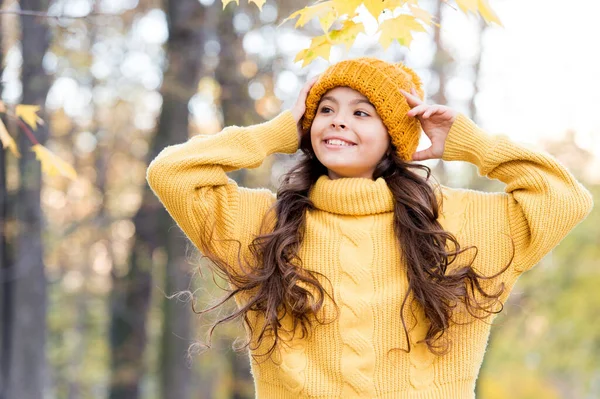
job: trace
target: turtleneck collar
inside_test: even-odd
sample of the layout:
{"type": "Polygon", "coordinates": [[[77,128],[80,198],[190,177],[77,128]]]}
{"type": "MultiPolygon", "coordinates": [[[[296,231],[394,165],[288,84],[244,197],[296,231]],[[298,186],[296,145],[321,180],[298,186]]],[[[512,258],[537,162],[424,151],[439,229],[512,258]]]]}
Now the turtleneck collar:
{"type": "Polygon", "coordinates": [[[318,179],[314,186],[309,190],[309,198],[317,209],[332,213],[346,215],[365,215],[389,212],[394,211],[394,198],[384,179],[381,177],[375,180],[364,178],[339,178],[332,181],[328,175],[322,175],[318,179]]]}

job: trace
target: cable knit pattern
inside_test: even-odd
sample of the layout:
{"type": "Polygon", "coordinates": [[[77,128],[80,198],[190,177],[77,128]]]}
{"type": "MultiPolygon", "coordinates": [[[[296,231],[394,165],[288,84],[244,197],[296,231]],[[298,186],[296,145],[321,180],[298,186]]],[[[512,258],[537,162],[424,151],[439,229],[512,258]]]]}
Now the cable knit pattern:
{"type": "Polygon", "coordinates": [[[342,397],[347,398],[355,396],[374,397],[373,375],[376,358],[373,345],[373,330],[375,329],[373,313],[371,308],[372,298],[375,292],[375,288],[372,275],[373,243],[370,232],[374,218],[349,216],[345,219],[340,219],[339,226],[342,238],[339,253],[340,267],[342,271],[340,287],[341,311],[339,322],[341,339],[344,344],[341,361],[341,370],[344,381],[344,388],[342,392],[342,397]]]}
{"type": "Polygon", "coordinates": [[[435,357],[428,349],[426,343],[419,343],[419,341],[425,338],[427,332],[428,326],[424,317],[423,310],[419,309],[415,312],[418,316],[416,326],[410,333],[412,346],[409,354],[410,362],[410,381],[412,386],[417,390],[426,389],[433,383],[434,377],[434,372],[433,365],[435,357]]]}
{"type": "MultiPolygon", "coordinates": [[[[305,370],[307,365],[306,346],[306,340],[295,339],[290,342],[287,342],[279,347],[278,358],[274,359],[279,361],[279,366],[282,370],[281,377],[281,381],[289,391],[291,393],[298,395],[304,387],[305,379],[305,370]]],[[[282,333],[282,336],[289,340],[289,334],[282,333]]],[[[286,321],[290,329],[289,317],[286,321]]]]}
{"type": "MultiPolygon", "coordinates": [[[[408,289],[406,265],[402,263],[401,248],[393,230],[394,199],[384,179],[345,178],[332,180],[322,175],[308,193],[315,208],[307,211],[304,240],[298,252],[304,268],[321,273],[331,281],[331,286],[320,280],[339,305],[339,318],[327,299],[322,312],[329,323],[315,326],[307,337],[301,339],[298,333],[288,342],[279,346],[271,360],[258,362],[250,358],[257,398],[403,398],[407,399],[474,398],[475,383],[482,363],[493,318],[465,324],[451,324],[447,332],[452,344],[448,353],[442,356],[432,355],[423,344],[417,344],[426,334],[428,322],[417,305],[414,314],[404,309],[412,349],[409,354],[400,318],[402,301],[408,289]]],[[[492,287],[504,282],[506,289],[500,300],[506,300],[520,274],[531,268],[589,214],[593,204],[591,195],[561,164],[548,154],[511,141],[505,136],[488,134],[460,113],[447,136],[443,160],[472,162],[480,174],[507,184],[504,192],[489,193],[441,186],[436,195],[443,198],[439,221],[443,228],[455,235],[463,247],[476,246],[479,251],[472,265],[478,272],[488,275],[496,273],[506,265],[512,254],[509,237],[515,241],[515,260],[507,271],[484,285],[492,287]]],[[[267,156],[276,152],[293,153],[298,149],[297,125],[290,111],[285,111],[270,121],[247,127],[232,126],[215,135],[200,135],[180,144],[167,147],[149,165],[147,176],[149,185],[178,225],[200,251],[211,251],[236,267],[238,246],[229,240],[240,240],[243,258],[249,254],[248,245],[260,230],[261,221],[276,198],[270,190],[241,188],[225,174],[236,169],[258,167],[267,156]]],[[[475,252],[468,251],[458,256],[451,268],[468,264],[475,252]]],[[[261,324],[261,315],[251,314],[248,318],[253,325],[261,324]]],[[[292,325],[289,316],[281,322],[287,330],[292,325]]],[[[460,313],[461,323],[470,316],[460,313]]]]}

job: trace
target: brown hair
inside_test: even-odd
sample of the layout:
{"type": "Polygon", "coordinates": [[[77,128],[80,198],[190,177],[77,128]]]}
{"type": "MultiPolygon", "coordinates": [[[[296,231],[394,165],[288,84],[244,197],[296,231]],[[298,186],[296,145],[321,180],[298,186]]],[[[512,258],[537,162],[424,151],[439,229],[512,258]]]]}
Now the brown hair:
{"type": "MultiPolygon", "coordinates": [[[[251,337],[238,350],[248,347],[255,337],[257,343],[250,349],[257,350],[265,337],[272,336],[273,343],[265,355],[270,355],[281,340],[282,319],[289,313],[293,321],[292,333],[301,326],[302,338],[308,333],[314,319],[323,324],[327,322],[317,317],[326,296],[331,297],[318,280],[318,276],[328,278],[319,273],[302,268],[302,261],[298,256],[298,250],[303,240],[306,211],[315,209],[308,196],[309,190],[320,176],[327,173],[327,168],[318,160],[313,151],[309,133],[305,133],[300,146],[302,153],[299,162],[285,174],[277,193],[277,200],[270,209],[276,214],[274,229],[255,238],[249,247],[252,258],[250,262],[240,259],[238,248],[238,273],[229,265],[212,254],[203,254],[217,265],[216,271],[235,287],[213,307],[195,313],[202,314],[212,310],[237,295],[245,298],[241,308],[214,323],[209,331],[209,341],[215,326],[242,317],[251,337]],[[260,330],[256,336],[249,316],[256,311],[263,319],[262,325],[254,327],[260,330]]],[[[509,267],[514,257],[514,240],[512,259],[500,272],[491,276],[479,275],[471,266],[478,252],[475,245],[462,249],[453,234],[444,230],[438,220],[438,204],[433,188],[430,184],[431,170],[427,166],[403,161],[390,143],[390,150],[375,168],[373,179],[384,178],[395,199],[394,214],[394,231],[401,245],[402,260],[407,266],[408,289],[403,301],[400,313],[410,353],[410,343],[404,313],[408,297],[412,293],[414,301],[421,306],[430,324],[424,340],[431,352],[437,354],[448,353],[450,341],[440,339],[451,324],[454,309],[461,303],[469,314],[480,320],[502,311],[503,306],[499,298],[505,290],[503,282],[495,293],[487,293],[480,280],[494,279],[509,267]],[[447,272],[448,267],[458,255],[474,247],[475,255],[469,264],[447,272]],[[454,251],[446,251],[446,243],[454,244],[454,251]],[[426,171],[425,178],[412,169],[426,171]],[[499,304],[500,310],[492,309],[499,304]]]]}

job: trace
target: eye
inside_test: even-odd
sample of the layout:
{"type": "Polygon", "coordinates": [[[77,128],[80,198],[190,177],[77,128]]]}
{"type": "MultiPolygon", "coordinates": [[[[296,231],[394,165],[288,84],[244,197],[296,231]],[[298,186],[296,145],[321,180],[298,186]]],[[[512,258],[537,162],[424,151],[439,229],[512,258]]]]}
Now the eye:
{"type": "MultiPolygon", "coordinates": [[[[329,113],[324,111],[327,111],[325,110],[333,111],[328,107],[325,106],[320,109],[321,114],[322,113],[329,113]]],[[[360,116],[370,116],[366,112],[358,110],[354,112],[356,113],[360,113],[365,114],[360,116]]]]}

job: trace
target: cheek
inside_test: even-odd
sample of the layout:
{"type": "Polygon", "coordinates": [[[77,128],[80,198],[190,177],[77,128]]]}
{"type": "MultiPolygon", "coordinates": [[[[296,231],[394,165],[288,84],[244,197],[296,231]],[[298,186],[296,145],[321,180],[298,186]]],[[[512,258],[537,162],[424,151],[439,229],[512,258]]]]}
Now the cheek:
{"type": "Polygon", "coordinates": [[[370,157],[379,158],[386,152],[389,146],[390,142],[389,136],[386,131],[385,133],[379,133],[375,135],[364,138],[362,142],[364,146],[364,149],[367,149],[370,157]]]}
{"type": "Polygon", "coordinates": [[[319,143],[321,138],[323,134],[324,128],[323,123],[318,121],[318,119],[315,119],[312,124],[309,131],[310,136],[313,147],[313,148],[319,143]]]}
{"type": "Polygon", "coordinates": [[[315,118],[313,121],[309,130],[311,140],[315,140],[321,129],[320,124],[318,118],[315,118]]]}

